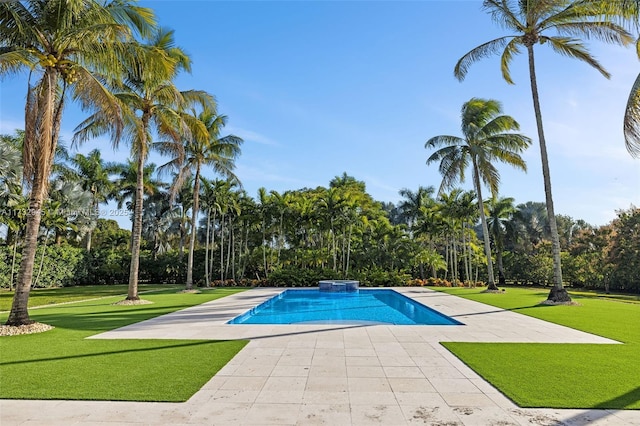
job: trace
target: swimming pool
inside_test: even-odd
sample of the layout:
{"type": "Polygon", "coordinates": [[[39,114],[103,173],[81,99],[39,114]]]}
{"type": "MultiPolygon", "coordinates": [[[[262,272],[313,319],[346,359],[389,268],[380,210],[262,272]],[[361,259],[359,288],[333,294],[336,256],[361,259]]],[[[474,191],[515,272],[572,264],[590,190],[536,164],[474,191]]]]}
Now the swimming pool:
{"type": "Polygon", "coordinates": [[[275,296],[246,312],[230,320],[227,324],[333,324],[337,323],[352,324],[385,324],[408,325],[463,325],[459,322],[395,291],[387,289],[369,289],[346,293],[322,292],[316,289],[306,290],[293,290],[289,289],[275,296]]]}

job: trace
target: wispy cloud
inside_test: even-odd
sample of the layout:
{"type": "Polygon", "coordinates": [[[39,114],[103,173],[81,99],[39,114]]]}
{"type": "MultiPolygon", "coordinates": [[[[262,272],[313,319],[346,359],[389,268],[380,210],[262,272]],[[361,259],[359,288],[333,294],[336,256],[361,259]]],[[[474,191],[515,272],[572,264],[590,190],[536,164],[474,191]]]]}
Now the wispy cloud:
{"type": "Polygon", "coordinates": [[[281,146],[278,142],[258,132],[247,129],[236,127],[231,127],[231,126],[226,129],[231,133],[240,137],[247,142],[254,142],[262,145],[273,146],[281,146]]]}

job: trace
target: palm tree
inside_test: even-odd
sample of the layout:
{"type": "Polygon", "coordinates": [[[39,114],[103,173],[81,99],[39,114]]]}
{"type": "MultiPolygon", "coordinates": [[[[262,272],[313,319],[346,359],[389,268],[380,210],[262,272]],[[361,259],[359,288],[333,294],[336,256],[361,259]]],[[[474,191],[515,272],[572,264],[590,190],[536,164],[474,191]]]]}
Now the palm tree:
{"type": "Polygon", "coordinates": [[[499,276],[499,283],[504,285],[505,281],[502,252],[504,251],[504,243],[506,234],[511,234],[514,232],[509,232],[509,227],[512,226],[512,219],[516,209],[514,205],[514,199],[510,197],[493,197],[489,200],[488,207],[488,214],[487,221],[490,234],[493,239],[496,252],[496,256],[499,276]]]}
{"type": "Polygon", "coordinates": [[[9,213],[12,203],[17,202],[22,195],[22,160],[20,151],[22,143],[22,137],[23,133],[19,133],[15,136],[5,135],[0,135],[0,224],[8,224],[13,215],[9,213]]]}
{"type": "Polygon", "coordinates": [[[428,149],[441,147],[427,159],[427,164],[440,161],[439,168],[443,178],[439,191],[441,194],[445,188],[451,188],[459,181],[464,181],[466,168],[471,164],[474,186],[478,201],[478,205],[484,238],[485,253],[488,265],[488,290],[496,290],[493,272],[490,243],[481,190],[481,179],[489,187],[492,194],[498,194],[499,173],[492,162],[497,160],[526,171],[526,165],[519,153],[526,149],[531,143],[529,138],[521,134],[510,132],[519,130],[519,125],[511,116],[501,115],[501,105],[498,101],[473,98],[462,106],[462,137],[443,135],[429,139],[424,146],[428,149]]]}
{"type": "MultiPolygon", "coordinates": [[[[115,174],[115,179],[111,196],[117,203],[118,210],[126,205],[131,211],[135,211],[136,193],[138,176],[137,169],[137,163],[128,159],[126,163],[111,163],[106,166],[110,174],[115,174]]],[[[153,176],[156,171],[156,165],[153,163],[147,163],[143,169],[143,195],[149,196],[155,194],[163,188],[163,182],[153,176]]]]}
{"type": "Polygon", "coordinates": [[[143,211],[143,220],[142,235],[146,241],[150,242],[153,259],[156,260],[158,255],[167,252],[170,248],[169,237],[171,233],[171,228],[175,220],[180,217],[180,211],[179,207],[172,205],[169,194],[165,192],[157,192],[145,200],[145,205],[143,211]]]}
{"type": "Polygon", "coordinates": [[[553,204],[549,166],[535,70],[534,49],[535,44],[547,44],[556,52],[585,62],[608,78],[609,74],[589,52],[585,45],[575,36],[582,36],[587,39],[593,38],[609,43],[626,45],[632,42],[632,37],[625,29],[605,18],[601,18],[603,11],[602,2],[590,0],[560,0],[556,1],[522,0],[514,3],[502,0],[484,0],[483,7],[499,25],[514,32],[514,34],[497,38],[472,49],[459,60],[454,69],[455,76],[460,80],[464,79],[470,66],[480,59],[501,52],[501,69],[503,78],[510,84],[515,84],[511,78],[509,67],[514,55],[521,52],[520,48],[524,47],[527,52],[531,90],[540,146],[546,205],[552,236],[552,250],[554,262],[554,285],[547,299],[553,302],[569,302],[571,299],[562,284],[562,276],[559,239],[553,204]],[[556,30],[557,35],[546,35],[551,30],[556,30]]]}
{"type": "Polygon", "coordinates": [[[262,243],[263,271],[264,269],[265,278],[268,278],[268,267],[266,254],[267,240],[266,233],[267,235],[267,221],[269,210],[269,195],[265,187],[260,187],[258,190],[258,211],[260,215],[261,219],[262,243]]]}
{"type": "Polygon", "coordinates": [[[424,209],[429,206],[434,204],[433,195],[435,193],[435,189],[432,185],[426,188],[421,186],[414,192],[407,188],[404,188],[399,191],[399,195],[404,198],[399,202],[398,207],[400,211],[400,216],[406,223],[409,229],[410,235],[412,235],[414,228],[424,209]]]}
{"type": "Polygon", "coordinates": [[[105,203],[112,197],[114,190],[114,184],[110,179],[110,169],[108,164],[104,162],[98,149],[94,149],[86,156],[79,153],[69,159],[71,167],[64,167],[61,174],[66,178],[79,182],[83,190],[91,192],[92,196],[91,208],[87,232],[85,236],[85,247],[87,251],[91,251],[92,232],[96,225],[99,214],[98,209],[100,204],[105,203]]]}
{"type": "MultiPolygon", "coordinates": [[[[113,82],[115,95],[120,102],[124,115],[128,141],[132,148],[132,153],[137,165],[137,176],[132,231],[131,259],[127,300],[139,300],[138,291],[138,277],[140,248],[142,228],[144,172],[147,157],[152,144],[152,129],[162,138],[173,141],[179,141],[190,135],[189,116],[183,111],[196,103],[206,106],[213,104],[213,98],[207,93],[200,91],[179,91],[172,82],[181,70],[190,71],[190,59],[182,50],[174,45],[173,32],[160,28],[141,54],[144,62],[129,64],[123,82],[113,82]]],[[[120,138],[113,135],[111,124],[103,114],[94,114],[76,128],[75,140],[81,142],[96,134],[111,133],[114,147],[119,146],[120,138]]],[[[181,149],[181,144],[172,144],[172,148],[181,149]]]]}
{"type": "MultiPolygon", "coordinates": [[[[118,75],[123,54],[132,38],[133,27],[145,31],[154,23],[151,10],[133,6],[128,0],[117,0],[105,3],[92,0],[29,0],[18,2],[0,2],[0,74],[13,74],[25,69],[30,70],[26,98],[23,155],[24,177],[30,189],[29,212],[40,212],[45,199],[54,155],[58,141],[65,100],[70,93],[85,110],[100,110],[105,117],[109,117],[118,136],[121,130],[120,108],[114,98],[102,83],[104,75],[118,75]]],[[[27,219],[25,241],[16,290],[7,325],[31,324],[27,309],[29,293],[32,282],[36,248],[41,218],[40,214],[30,214],[27,219]]]]}
{"type": "Polygon", "coordinates": [[[199,209],[200,179],[203,166],[211,166],[217,173],[235,181],[239,181],[233,173],[235,166],[235,160],[240,153],[240,145],[244,142],[240,137],[233,135],[220,136],[222,129],[226,124],[228,118],[224,115],[219,115],[212,109],[205,109],[199,114],[192,113],[195,119],[193,122],[206,127],[206,134],[199,134],[196,129],[191,130],[192,137],[185,139],[183,150],[177,149],[173,146],[177,142],[163,142],[156,144],[160,152],[184,152],[184,156],[178,155],[160,168],[169,167],[180,170],[175,184],[179,189],[184,179],[195,173],[194,181],[191,220],[191,232],[188,257],[186,285],[186,290],[191,290],[193,285],[193,262],[197,224],[197,216],[199,209]]]}

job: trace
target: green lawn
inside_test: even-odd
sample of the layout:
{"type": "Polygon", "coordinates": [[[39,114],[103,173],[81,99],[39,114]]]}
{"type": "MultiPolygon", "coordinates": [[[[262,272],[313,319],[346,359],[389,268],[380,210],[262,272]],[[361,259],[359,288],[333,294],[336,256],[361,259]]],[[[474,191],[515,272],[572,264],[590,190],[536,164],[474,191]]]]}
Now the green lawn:
{"type": "MultiPolygon", "coordinates": [[[[205,290],[199,294],[179,294],[174,287],[157,292],[144,294],[142,298],[155,302],[147,305],[119,306],[111,304],[123,298],[118,296],[64,305],[47,307],[30,311],[31,319],[55,326],[53,330],[38,334],[0,337],[0,398],[15,399],[54,399],[164,401],[178,402],[185,401],[198,390],[245,345],[247,341],[146,340],[86,340],[88,336],[219,298],[243,290],[239,289],[223,289],[205,290]]],[[[0,315],[0,321],[5,321],[7,317],[6,313],[0,315]]],[[[83,293],[87,288],[80,288],[83,293]]]]}
{"type": "Polygon", "coordinates": [[[622,345],[564,344],[470,343],[442,343],[453,353],[517,404],[524,407],[640,409],[640,304],[600,297],[587,293],[572,294],[572,298],[581,306],[556,306],[538,305],[548,296],[548,290],[508,288],[504,294],[481,293],[483,289],[447,288],[433,288],[438,290],[516,312],[624,342],[622,345]]]}
{"type": "MultiPolygon", "coordinates": [[[[121,295],[126,296],[128,287],[127,285],[100,285],[98,286],[85,286],[73,287],[32,289],[30,292],[29,303],[29,307],[44,306],[52,304],[74,302],[103,297],[121,295]]],[[[0,312],[10,310],[14,293],[3,288],[0,292],[0,312]]],[[[146,285],[139,285],[139,292],[142,293],[158,291],[173,289],[177,291],[184,288],[184,286],[158,285],[146,285]]]]}

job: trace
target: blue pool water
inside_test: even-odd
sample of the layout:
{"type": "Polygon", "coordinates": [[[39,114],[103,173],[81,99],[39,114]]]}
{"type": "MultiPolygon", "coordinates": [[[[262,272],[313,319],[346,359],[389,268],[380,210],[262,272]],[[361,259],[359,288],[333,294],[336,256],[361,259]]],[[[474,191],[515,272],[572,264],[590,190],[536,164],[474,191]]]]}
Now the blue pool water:
{"type": "Polygon", "coordinates": [[[368,290],[361,289],[355,292],[344,293],[322,292],[316,290],[287,290],[229,321],[228,324],[285,324],[308,323],[325,324],[329,323],[370,324],[382,323],[404,325],[461,325],[463,324],[421,304],[395,291],[386,289],[368,290]]]}

